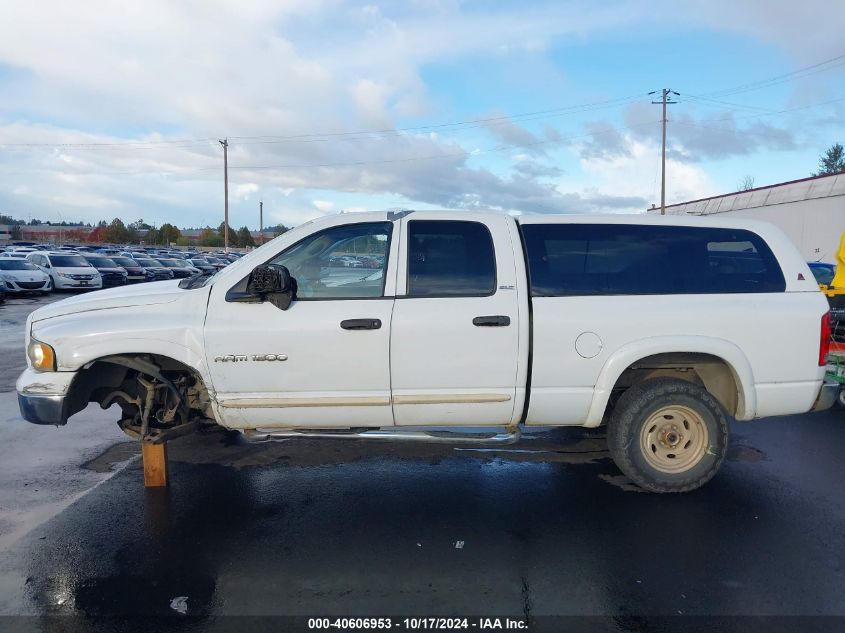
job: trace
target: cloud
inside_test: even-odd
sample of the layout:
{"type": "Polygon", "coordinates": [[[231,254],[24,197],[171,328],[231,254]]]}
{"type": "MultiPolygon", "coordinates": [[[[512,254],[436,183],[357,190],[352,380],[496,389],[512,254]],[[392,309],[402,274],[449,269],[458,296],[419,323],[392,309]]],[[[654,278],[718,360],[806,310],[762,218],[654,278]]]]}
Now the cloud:
{"type": "Polygon", "coordinates": [[[580,145],[579,155],[584,159],[607,158],[617,156],[630,156],[626,140],[621,132],[614,126],[607,123],[593,122],[587,122],[586,128],[590,137],[580,145]]]}
{"type": "MultiPolygon", "coordinates": [[[[482,125],[494,138],[512,146],[523,148],[530,152],[543,150],[532,147],[541,141],[537,136],[524,127],[519,125],[508,118],[503,118],[499,120],[485,122],[482,125]]],[[[481,118],[498,118],[502,116],[500,115],[491,115],[481,118]]]]}
{"type": "MultiPolygon", "coordinates": [[[[83,8],[57,0],[28,3],[0,0],[0,143],[90,143],[88,147],[5,147],[0,153],[0,204],[4,213],[50,217],[56,213],[95,220],[106,214],[163,221],[176,217],[189,224],[219,224],[223,203],[221,138],[228,136],[232,224],[255,224],[257,193],[264,199],[266,216],[291,224],[335,210],[316,206],[317,192],[344,192],[343,200],[362,207],[387,193],[413,204],[546,212],[637,209],[649,196],[653,163],[637,153],[652,146],[658,116],[655,105],[628,112],[647,121],[589,123],[587,141],[568,145],[555,129],[509,119],[474,128],[474,136],[417,134],[355,134],[357,130],[394,128],[399,117],[428,115],[428,120],[459,119],[441,94],[430,95],[429,71],[451,65],[470,73],[475,60],[511,58],[533,62],[561,41],[577,42],[655,20],[653,4],[635,0],[604,4],[544,2],[532,5],[453,1],[361,4],[350,0],[254,0],[250,2],[179,3],[163,0],[117,4],[104,0],[92,0],[83,8]],[[571,149],[593,182],[563,181],[567,174],[549,158],[549,140],[571,149]],[[498,144],[518,148],[527,157],[512,165],[495,152],[468,153],[498,144]]],[[[670,161],[684,185],[678,192],[707,189],[696,163],[758,150],[786,150],[800,143],[788,130],[774,125],[737,119],[719,123],[680,117],[672,128],[670,161]]],[[[787,46],[820,48],[818,30],[808,28],[803,14],[791,26],[788,2],[773,0],[775,8],[725,26],[774,42],[792,32],[787,46]],[[809,43],[797,33],[814,33],[809,43]]],[[[750,8],[718,0],[664,13],[668,22],[695,14],[714,29],[724,28],[724,15],[750,16],[750,8]]],[[[814,22],[825,33],[836,29],[841,7],[820,12],[834,17],[814,22]]]]}
{"type": "Polygon", "coordinates": [[[531,160],[519,160],[514,166],[515,171],[524,176],[535,178],[541,178],[545,177],[550,178],[561,176],[564,172],[561,168],[553,165],[547,165],[531,160]]]}
{"type": "MultiPolygon", "coordinates": [[[[761,151],[789,151],[800,147],[794,131],[785,127],[780,127],[746,114],[735,115],[730,109],[719,112],[708,112],[707,118],[699,118],[687,113],[670,115],[667,130],[667,156],[680,162],[699,162],[748,155],[761,151]]],[[[630,138],[642,141],[659,140],[660,122],[654,119],[654,107],[646,103],[634,103],[625,110],[623,126],[618,126],[608,121],[594,121],[585,125],[590,137],[578,144],[581,159],[611,159],[630,156],[630,138]]]]}
{"type": "Polygon", "coordinates": [[[248,200],[251,195],[259,191],[260,187],[255,183],[247,183],[243,184],[235,184],[233,191],[235,198],[239,199],[248,200]]]}

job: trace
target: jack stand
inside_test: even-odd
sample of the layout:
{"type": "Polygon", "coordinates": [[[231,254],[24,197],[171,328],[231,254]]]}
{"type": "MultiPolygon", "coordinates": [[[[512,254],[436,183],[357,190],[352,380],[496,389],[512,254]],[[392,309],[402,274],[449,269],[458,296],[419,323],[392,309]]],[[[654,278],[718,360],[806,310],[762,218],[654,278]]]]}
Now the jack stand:
{"type": "Polygon", "coordinates": [[[166,443],[154,444],[141,442],[144,477],[144,485],[148,488],[168,486],[168,479],[167,456],[166,443]]]}

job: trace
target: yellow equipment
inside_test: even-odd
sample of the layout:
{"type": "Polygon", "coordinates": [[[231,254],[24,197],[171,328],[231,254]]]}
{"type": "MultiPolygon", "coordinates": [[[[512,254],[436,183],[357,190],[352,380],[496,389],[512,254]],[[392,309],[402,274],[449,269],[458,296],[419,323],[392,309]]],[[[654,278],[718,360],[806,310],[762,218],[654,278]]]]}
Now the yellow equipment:
{"type": "MultiPolygon", "coordinates": [[[[836,255],[836,267],[835,274],[827,291],[826,294],[831,292],[837,294],[845,294],[845,232],[843,232],[840,241],[840,245],[836,255]]],[[[832,296],[831,293],[827,296],[832,296]]]]}
{"type": "Polygon", "coordinates": [[[845,320],[845,232],[843,232],[840,241],[840,245],[836,255],[836,267],[833,279],[831,281],[830,285],[819,284],[820,289],[827,298],[831,309],[832,318],[837,321],[841,321],[845,320]]]}

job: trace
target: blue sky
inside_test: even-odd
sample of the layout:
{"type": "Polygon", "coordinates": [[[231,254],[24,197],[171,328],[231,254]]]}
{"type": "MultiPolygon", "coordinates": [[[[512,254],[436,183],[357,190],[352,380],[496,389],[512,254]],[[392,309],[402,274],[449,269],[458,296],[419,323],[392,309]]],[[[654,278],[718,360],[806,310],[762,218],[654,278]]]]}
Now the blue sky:
{"type": "Polygon", "coordinates": [[[659,201],[659,109],[646,93],[668,86],[681,94],[670,108],[667,203],[735,190],[747,176],[758,186],[811,175],[824,148],[845,138],[845,49],[838,30],[845,21],[845,4],[822,1],[726,1],[498,2],[443,0],[369,3],[330,0],[179,2],[160,0],[121,3],[93,0],[80,6],[51,0],[26,5],[0,0],[4,18],[0,29],[0,213],[53,220],[135,219],[186,226],[218,225],[223,209],[221,137],[230,139],[230,223],[256,228],[259,199],[265,202],[265,223],[297,224],[326,213],[385,208],[456,208],[549,213],[637,212],[659,201]]]}

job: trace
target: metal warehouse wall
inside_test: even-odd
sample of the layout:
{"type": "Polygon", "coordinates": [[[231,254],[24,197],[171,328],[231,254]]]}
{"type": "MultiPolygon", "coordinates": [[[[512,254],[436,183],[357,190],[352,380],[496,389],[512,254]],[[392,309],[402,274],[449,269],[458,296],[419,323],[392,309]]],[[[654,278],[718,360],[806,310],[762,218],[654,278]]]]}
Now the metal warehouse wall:
{"type": "MultiPolygon", "coordinates": [[[[817,176],[744,191],[671,205],[666,208],[667,215],[691,215],[725,217],[746,217],[768,221],[780,227],[793,241],[808,261],[825,261],[833,263],[845,225],[845,173],[817,176]]],[[[659,213],[659,209],[653,208],[648,210],[649,214],[659,213]]]]}
{"type": "Polygon", "coordinates": [[[841,236],[845,228],[845,197],[838,197],[821,198],[714,214],[721,217],[746,217],[768,221],[778,226],[791,238],[807,261],[823,261],[834,263],[841,236]]]}

